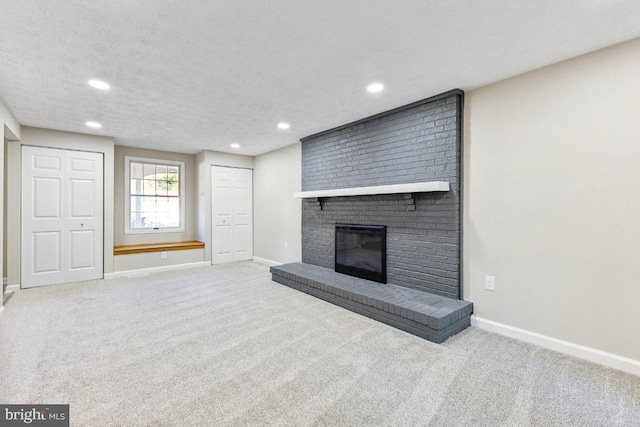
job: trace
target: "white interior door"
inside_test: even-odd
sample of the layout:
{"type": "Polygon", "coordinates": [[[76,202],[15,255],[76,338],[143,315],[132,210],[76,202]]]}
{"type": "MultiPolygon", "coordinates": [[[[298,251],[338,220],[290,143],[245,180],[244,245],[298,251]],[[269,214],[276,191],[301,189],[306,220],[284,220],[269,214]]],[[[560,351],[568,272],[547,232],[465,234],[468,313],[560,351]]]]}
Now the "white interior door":
{"type": "Polygon", "coordinates": [[[103,154],[25,146],[22,150],[22,219],[21,284],[24,288],[45,285],[103,278],[103,154]]]}
{"type": "Polygon", "coordinates": [[[30,287],[64,282],[63,255],[63,248],[62,244],[64,229],[62,194],[64,185],[64,169],[65,160],[64,151],[59,150],[29,147],[22,147],[22,245],[21,262],[22,268],[21,287],[30,287]]]}
{"type": "Polygon", "coordinates": [[[253,259],[253,234],[252,227],[253,223],[252,212],[252,170],[248,169],[212,166],[212,264],[223,263],[253,259]]]}
{"type": "Polygon", "coordinates": [[[66,156],[67,164],[66,170],[67,174],[65,182],[67,191],[63,199],[66,203],[65,218],[65,249],[68,255],[66,264],[65,277],[65,282],[71,282],[103,278],[103,237],[104,233],[103,218],[103,154],[97,153],[74,151],[68,151],[66,156]]]}

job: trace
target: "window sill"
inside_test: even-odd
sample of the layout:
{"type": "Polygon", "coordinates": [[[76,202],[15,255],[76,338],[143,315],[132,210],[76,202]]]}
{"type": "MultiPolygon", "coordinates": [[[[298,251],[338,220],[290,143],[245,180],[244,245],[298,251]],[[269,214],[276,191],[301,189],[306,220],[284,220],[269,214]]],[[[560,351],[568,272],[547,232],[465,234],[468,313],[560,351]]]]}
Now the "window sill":
{"type": "Polygon", "coordinates": [[[134,230],[130,229],[124,230],[124,234],[128,235],[135,234],[148,234],[171,233],[184,233],[186,229],[182,228],[161,228],[157,229],[149,228],[144,229],[136,229],[134,230]]]}

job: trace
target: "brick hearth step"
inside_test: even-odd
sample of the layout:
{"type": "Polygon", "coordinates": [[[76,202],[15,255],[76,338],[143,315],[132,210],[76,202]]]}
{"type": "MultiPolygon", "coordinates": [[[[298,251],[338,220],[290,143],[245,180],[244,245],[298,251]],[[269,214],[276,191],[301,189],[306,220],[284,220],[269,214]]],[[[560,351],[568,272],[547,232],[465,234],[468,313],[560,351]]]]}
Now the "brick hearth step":
{"type": "Polygon", "coordinates": [[[373,319],[437,343],[441,343],[470,325],[470,317],[473,311],[473,306],[471,302],[452,299],[392,284],[383,284],[334,272],[333,270],[305,263],[293,263],[271,267],[272,280],[292,288],[306,293],[373,319]]]}

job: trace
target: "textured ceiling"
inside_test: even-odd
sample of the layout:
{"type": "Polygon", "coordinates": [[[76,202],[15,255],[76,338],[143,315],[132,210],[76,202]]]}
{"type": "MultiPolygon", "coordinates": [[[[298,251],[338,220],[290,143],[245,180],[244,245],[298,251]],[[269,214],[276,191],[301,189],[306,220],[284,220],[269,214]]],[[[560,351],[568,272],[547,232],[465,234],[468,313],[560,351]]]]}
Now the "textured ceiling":
{"type": "Polygon", "coordinates": [[[231,152],[230,143],[241,143],[240,154],[256,155],[294,143],[302,137],[456,88],[466,90],[640,36],[640,0],[453,0],[445,1],[423,0],[320,0],[221,1],[113,0],[23,0],[4,3],[0,15],[0,96],[23,125],[113,136],[117,144],[190,153],[206,149],[231,152]],[[105,94],[85,84],[92,78],[107,80],[113,88],[105,94]],[[365,91],[371,81],[383,81],[386,91],[373,95],[365,91]],[[102,123],[103,128],[96,131],[83,124],[90,119],[102,123]],[[282,120],[291,123],[291,129],[282,132],[275,125],[282,120]]]}

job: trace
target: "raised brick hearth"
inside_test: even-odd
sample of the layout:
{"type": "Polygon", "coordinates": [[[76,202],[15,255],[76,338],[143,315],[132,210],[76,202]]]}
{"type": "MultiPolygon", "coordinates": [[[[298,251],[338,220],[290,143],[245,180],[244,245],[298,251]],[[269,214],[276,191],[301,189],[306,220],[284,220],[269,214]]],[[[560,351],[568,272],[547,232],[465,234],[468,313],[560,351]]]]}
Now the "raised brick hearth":
{"type": "Polygon", "coordinates": [[[327,301],[436,343],[440,343],[469,326],[473,306],[470,302],[455,300],[391,284],[382,284],[338,273],[332,270],[308,264],[293,263],[271,268],[272,279],[277,282],[327,301]]]}

